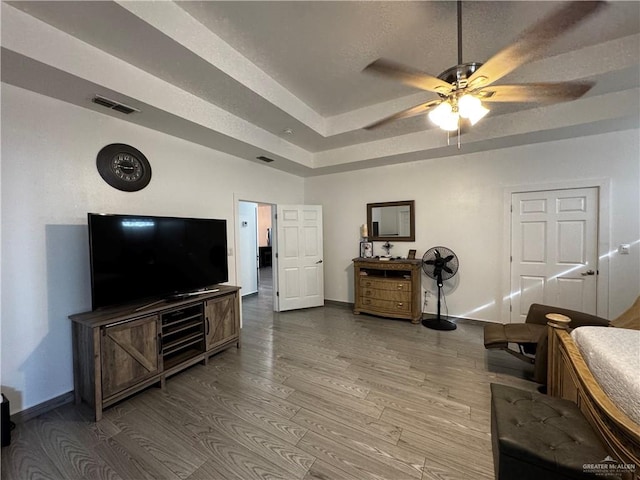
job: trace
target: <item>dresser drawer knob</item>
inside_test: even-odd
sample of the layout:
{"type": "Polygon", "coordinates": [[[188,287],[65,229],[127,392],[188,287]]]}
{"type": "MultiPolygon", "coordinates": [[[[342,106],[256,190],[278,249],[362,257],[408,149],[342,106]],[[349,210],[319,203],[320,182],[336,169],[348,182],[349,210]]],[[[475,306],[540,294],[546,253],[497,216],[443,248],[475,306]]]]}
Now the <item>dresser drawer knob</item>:
{"type": "Polygon", "coordinates": [[[398,284],[397,287],[398,290],[402,290],[404,287],[404,285],[402,284],[398,284]]]}
{"type": "Polygon", "coordinates": [[[397,308],[399,308],[403,307],[403,303],[397,303],[397,308]]]}
{"type": "Polygon", "coordinates": [[[364,292],[365,296],[371,296],[372,294],[371,290],[367,290],[364,292]]]}

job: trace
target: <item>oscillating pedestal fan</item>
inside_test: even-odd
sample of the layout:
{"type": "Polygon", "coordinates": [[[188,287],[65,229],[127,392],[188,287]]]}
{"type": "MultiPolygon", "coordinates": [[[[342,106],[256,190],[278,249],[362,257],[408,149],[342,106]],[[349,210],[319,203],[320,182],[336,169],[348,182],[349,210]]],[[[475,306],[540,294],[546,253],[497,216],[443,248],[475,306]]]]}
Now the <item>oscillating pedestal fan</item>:
{"type": "Polygon", "coordinates": [[[451,278],[457,273],[459,264],[458,259],[453,251],[446,247],[439,246],[430,248],[424,255],[422,261],[423,270],[427,276],[436,280],[438,289],[437,292],[437,314],[435,317],[428,315],[423,317],[422,324],[426,327],[438,330],[456,330],[456,324],[451,321],[445,316],[441,316],[441,302],[443,282],[451,278]]]}

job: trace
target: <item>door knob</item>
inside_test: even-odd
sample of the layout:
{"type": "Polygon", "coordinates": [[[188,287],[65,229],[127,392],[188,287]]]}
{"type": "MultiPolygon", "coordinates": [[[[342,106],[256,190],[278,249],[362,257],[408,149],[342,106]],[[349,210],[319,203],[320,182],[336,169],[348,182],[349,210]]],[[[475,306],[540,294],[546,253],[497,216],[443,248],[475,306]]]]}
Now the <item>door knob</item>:
{"type": "Polygon", "coordinates": [[[595,271],[593,270],[589,270],[580,274],[583,276],[590,276],[595,274],[595,271]]]}
{"type": "Polygon", "coordinates": [[[323,263],[323,260],[320,260],[314,263],[319,264],[323,263]]]}

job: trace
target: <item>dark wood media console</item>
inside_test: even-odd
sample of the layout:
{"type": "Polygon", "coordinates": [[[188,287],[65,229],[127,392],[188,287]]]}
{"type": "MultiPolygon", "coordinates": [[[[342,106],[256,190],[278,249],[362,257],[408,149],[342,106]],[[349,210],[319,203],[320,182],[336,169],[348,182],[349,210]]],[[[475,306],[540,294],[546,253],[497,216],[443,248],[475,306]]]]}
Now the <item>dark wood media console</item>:
{"type": "Polygon", "coordinates": [[[86,402],[94,408],[96,422],[101,419],[103,409],[153,384],[164,386],[165,378],[199,362],[207,363],[210,356],[233,345],[239,346],[240,338],[239,311],[239,287],[220,285],[217,292],[210,292],[176,301],[161,302],[145,307],[141,305],[107,309],[71,315],[72,325],[74,361],[74,387],[76,403],[86,402]]]}

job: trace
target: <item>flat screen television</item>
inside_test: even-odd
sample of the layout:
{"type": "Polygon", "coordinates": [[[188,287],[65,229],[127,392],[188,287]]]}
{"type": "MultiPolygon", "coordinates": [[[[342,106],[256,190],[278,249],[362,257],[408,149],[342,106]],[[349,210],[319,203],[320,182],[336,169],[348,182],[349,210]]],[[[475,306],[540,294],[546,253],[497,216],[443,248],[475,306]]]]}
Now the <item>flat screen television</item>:
{"type": "Polygon", "coordinates": [[[92,305],[93,309],[142,301],[169,298],[204,290],[228,280],[226,220],[130,215],[100,214],[88,213],[90,253],[92,305]]]}

